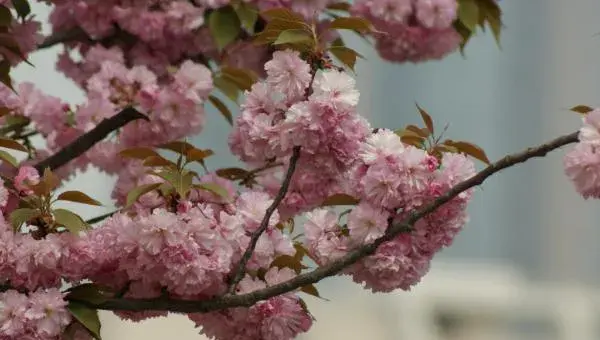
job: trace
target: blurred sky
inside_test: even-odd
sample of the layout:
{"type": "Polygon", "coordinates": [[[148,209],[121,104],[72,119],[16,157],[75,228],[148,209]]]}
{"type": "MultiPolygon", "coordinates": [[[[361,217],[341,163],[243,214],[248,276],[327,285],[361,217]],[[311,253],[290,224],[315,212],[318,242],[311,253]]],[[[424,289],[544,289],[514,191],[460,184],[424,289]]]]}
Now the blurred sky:
{"type": "MultiPolygon", "coordinates": [[[[469,44],[464,58],[458,53],[440,62],[400,65],[381,62],[373,51],[359,39],[348,37],[347,44],[356,46],[368,60],[359,62],[357,77],[361,93],[361,112],[371,120],[373,126],[397,127],[420,122],[414,105],[415,101],[431,113],[440,128],[450,122],[447,138],[468,140],[482,146],[492,160],[578,129],[580,122],[578,116],[567,109],[577,104],[600,105],[600,27],[600,0],[538,0],[516,1],[506,0],[501,3],[505,16],[506,28],[503,33],[501,51],[490,35],[479,35],[469,44]]],[[[562,171],[562,152],[556,152],[545,159],[537,160],[505,171],[486,182],[478,191],[470,208],[471,220],[452,247],[442,252],[437,259],[461,261],[498,262],[516,266],[531,278],[597,283],[600,277],[597,265],[600,256],[598,218],[600,214],[595,202],[587,202],[577,195],[562,171]]],[[[370,295],[343,279],[333,279],[319,285],[323,295],[332,299],[332,303],[316,302],[323,315],[318,316],[323,321],[316,327],[328,327],[327,321],[345,314],[347,318],[358,318],[360,313],[367,312],[380,322],[386,321],[385,295],[370,295]],[[353,302],[368,299],[380,308],[364,311],[343,307],[349,293],[353,302]],[[331,304],[338,306],[336,313],[329,309],[331,304]]],[[[82,100],[81,92],[62,76],[53,71],[58,47],[35,54],[31,59],[35,68],[23,64],[14,74],[15,79],[33,81],[45,91],[74,103],[82,100]]],[[[193,140],[198,146],[213,148],[218,154],[210,163],[213,168],[232,165],[236,160],[228,154],[226,140],[229,126],[215,110],[209,108],[206,128],[202,134],[193,140]]],[[[111,178],[93,171],[71,183],[105,202],[109,201],[111,194],[104,189],[111,178]]],[[[76,207],[86,216],[91,217],[110,210],[76,207]]],[[[46,9],[37,3],[34,10],[40,18],[47,15],[46,9]]],[[[356,335],[357,330],[350,326],[346,331],[356,335]]],[[[382,335],[371,339],[393,339],[382,335]]]]}

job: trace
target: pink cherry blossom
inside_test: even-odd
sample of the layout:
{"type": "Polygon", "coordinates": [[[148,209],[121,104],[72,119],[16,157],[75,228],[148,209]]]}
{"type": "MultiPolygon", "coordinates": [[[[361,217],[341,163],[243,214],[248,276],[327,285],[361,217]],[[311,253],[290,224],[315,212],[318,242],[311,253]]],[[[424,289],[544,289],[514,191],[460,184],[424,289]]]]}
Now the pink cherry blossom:
{"type": "Polygon", "coordinates": [[[40,179],[40,175],[36,169],[30,166],[24,166],[20,167],[18,173],[15,178],[14,181],[15,188],[25,195],[30,195],[34,191],[29,188],[39,183],[40,179]]]}
{"type": "Polygon", "coordinates": [[[600,150],[597,145],[585,142],[579,143],[570,151],[565,155],[564,159],[565,173],[571,180],[580,194],[585,198],[600,198],[600,172],[597,171],[600,169],[600,150]]]}
{"type": "Polygon", "coordinates": [[[276,90],[281,92],[290,100],[297,99],[303,95],[310,82],[311,77],[309,64],[300,58],[299,52],[290,50],[278,51],[273,54],[273,59],[265,64],[265,69],[267,73],[268,83],[276,90]]]}
{"type": "Polygon", "coordinates": [[[370,243],[384,234],[388,224],[389,213],[368,204],[360,204],[349,213],[348,218],[348,227],[351,239],[359,244],[370,243]]]}
{"type": "Polygon", "coordinates": [[[581,143],[600,144],[600,109],[596,109],[586,114],[583,118],[583,125],[579,131],[579,140],[581,143]]]}

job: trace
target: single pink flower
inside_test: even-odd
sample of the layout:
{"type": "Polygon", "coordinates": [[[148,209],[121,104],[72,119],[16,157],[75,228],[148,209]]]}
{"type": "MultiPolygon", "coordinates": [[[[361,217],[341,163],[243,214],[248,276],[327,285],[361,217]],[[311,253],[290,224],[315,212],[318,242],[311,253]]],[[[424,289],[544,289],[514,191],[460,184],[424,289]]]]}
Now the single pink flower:
{"type": "Polygon", "coordinates": [[[20,167],[17,175],[14,180],[14,184],[15,188],[21,192],[21,194],[30,195],[34,192],[29,187],[36,185],[40,182],[40,176],[37,170],[29,165],[20,167]]]}

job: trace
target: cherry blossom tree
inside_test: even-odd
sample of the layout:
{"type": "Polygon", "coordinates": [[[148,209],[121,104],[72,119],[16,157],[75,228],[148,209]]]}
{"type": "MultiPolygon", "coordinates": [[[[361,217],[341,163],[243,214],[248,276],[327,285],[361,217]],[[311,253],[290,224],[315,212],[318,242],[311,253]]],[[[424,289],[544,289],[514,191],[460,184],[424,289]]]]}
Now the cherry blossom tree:
{"type": "Polygon", "coordinates": [[[575,142],[575,147],[565,156],[565,171],[583,197],[600,198],[600,111],[580,104],[572,109],[584,115],[582,129],[491,163],[482,149],[471,142],[447,139],[424,108],[416,106],[424,126],[409,125],[395,130],[372,126],[357,110],[360,94],[356,87],[354,65],[361,56],[344,42],[339,31],[352,31],[371,43],[385,61],[399,63],[431,62],[460,51],[477,31],[490,30],[498,42],[502,26],[502,11],[495,0],[359,0],[352,2],[319,0],[42,0],[52,6],[52,35],[43,37],[27,0],[0,0],[0,152],[2,181],[0,187],[0,339],[101,339],[97,310],[107,310],[133,321],[175,313],[186,314],[206,336],[216,339],[291,339],[309,330],[314,321],[302,294],[319,295],[315,283],[334,275],[345,275],[372,292],[407,290],[420,282],[436,253],[450,245],[465,223],[473,189],[501,170],[575,142]],[[59,44],[64,46],[55,67],[84,90],[87,100],[76,105],[44,94],[32,84],[11,79],[11,67],[27,61],[29,53],[59,44]],[[112,192],[118,211],[86,221],[74,211],[55,207],[59,200],[101,206],[92,193],[60,189],[63,182],[92,167],[118,177],[112,192]],[[203,130],[206,104],[217,108],[231,125],[229,148],[246,166],[208,170],[213,152],[184,141],[203,130]],[[30,138],[42,136],[46,145],[37,148],[30,138]],[[299,233],[294,224],[299,219],[305,221],[299,233]],[[477,159],[486,167],[477,172],[477,159]],[[240,107],[235,117],[229,107],[240,107]]]}

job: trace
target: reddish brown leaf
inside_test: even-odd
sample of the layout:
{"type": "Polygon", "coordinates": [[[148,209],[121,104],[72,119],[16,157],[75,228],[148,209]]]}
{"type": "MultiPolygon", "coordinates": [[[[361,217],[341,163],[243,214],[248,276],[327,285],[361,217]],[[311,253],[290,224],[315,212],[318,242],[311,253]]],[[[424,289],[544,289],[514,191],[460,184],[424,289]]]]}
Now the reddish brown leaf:
{"type": "Polygon", "coordinates": [[[80,203],[85,204],[100,206],[102,206],[102,204],[98,201],[90,197],[86,194],[82,192],[78,191],[66,191],[62,193],[57,197],[57,200],[60,200],[80,203]]]}
{"type": "Polygon", "coordinates": [[[429,137],[430,133],[431,133],[429,129],[428,128],[424,128],[422,129],[414,125],[408,125],[405,129],[411,132],[414,132],[416,135],[417,136],[425,138],[429,137]]]}
{"type": "Polygon", "coordinates": [[[250,174],[247,170],[240,168],[223,168],[225,169],[220,169],[216,171],[216,174],[221,177],[231,180],[238,180],[246,177],[250,174]]]}
{"type": "Polygon", "coordinates": [[[157,155],[158,156],[152,156],[145,159],[143,163],[144,166],[153,167],[174,167],[177,165],[161,156],[157,155]]]}
{"type": "Polygon", "coordinates": [[[482,148],[472,143],[461,141],[456,142],[452,141],[447,141],[443,144],[449,145],[455,148],[460,152],[466,154],[487,164],[491,164],[487,156],[482,148]]]}
{"type": "Polygon", "coordinates": [[[131,148],[123,150],[118,154],[122,157],[138,159],[143,160],[150,157],[155,156],[160,156],[157,152],[149,148],[141,147],[133,147],[135,148],[131,148]]]}
{"type": "Polygon", "coordinates": [[[326,199],[321,205],[322,206],[328,206],[349,205],[355,205],[359,203],[359,200],[351,196],[344,194],[334,194],[326,199]]]}
{"type": "Polygon", "coordinates": [[[430,132],[432,135],[434,132],[434,130],[433,121],[430,115],[423,109],[417,104],[416,105],[427,128],[430,132]]]}
{"type": "Polygon", "coordinates": [[[571,108],[570,111],[576,112],[582,114],[586,114],[594,110],[594,108],[584,105],[578,105],[571,108]]]}

